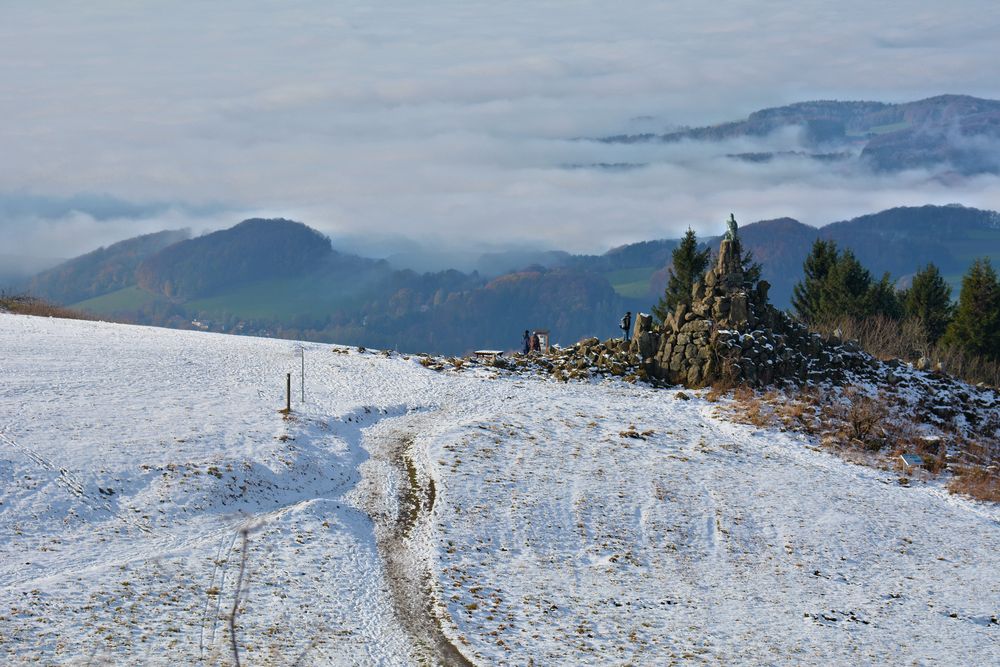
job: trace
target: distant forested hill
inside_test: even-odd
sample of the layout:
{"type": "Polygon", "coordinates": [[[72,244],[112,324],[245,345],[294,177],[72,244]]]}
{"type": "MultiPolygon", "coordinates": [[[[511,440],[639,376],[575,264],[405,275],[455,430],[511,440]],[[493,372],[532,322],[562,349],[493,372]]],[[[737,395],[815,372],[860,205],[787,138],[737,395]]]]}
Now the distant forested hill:
{"type": "Polygon", "coordinates": [[[314,267],[333,252],[329,239],[304,224],[287,220],[248,219],[231,228],[174,244],[145,259],[136,270],[136,281],[140,287],[154,293],[159,293],[169,298],[188,299],[205,296],[250,280],[263,280],[297,275],[314,267]]]}
{"type": "Polygon", "coordinates": [[[944,206],[900,207],[824,226],[820,231],[822,236],[836,241],[840,246],[852,248],[862,263],[880,272],[886,271],[895,276],[903,276],[914,273],[917,267],[931,261],[938,265],[944,274],[962,274],[974,258],[981,256],[997,256],[1000,243],[1000,213],[953,205],[944,206]]]}
{"type": "MultiPolygon", "coordinates": [[[[967,175],[982,173],[1000,173],[1000,101],[961,95],[942,95],[908,103],[888,104],[879,102],[811,101],[757,111],[742,120],[660,134],[616,135],[599,139],[608,143],[624,143],[698,141],[715,142],[742,137],[763,138],[778,130],[790,127],[801,128],[801,140],[810,157],[826,161],[856,158],[877,171],[897,171],[916,168],[946,167],[967,175]]],[[[735,154],[728,157],[754,162],[765,162],[783,152],[777,150],[773,153],[762,152],[735,154]]]]}
{"type": "MultiPolygon", "coordinates": [[[[803,262],[815,240],[821,238],[834,240],[839,247],[852,249],[861,262],[878,277],[886,271],[895,279],[905,280],[928,262],[934,262],[955,286],[975,257],[988,256],[1000,263],[1000,213],[955,205],[943,206],[900,207],[816,228],[788,218],[755,222],[739,227],[744,245],[763,266],[763,277],[772,284],[771,299],[779,308],[789,307],[792,288],[801,278],[803,262]]],[[[649,283],[648,298],[660,295],[666,287],[669,255],[661,265],[645,274],[649,283]]],[[[615,250],[623,255],[635,257],[632,264],[639,265],[648,260],[642,251],[650,246],[649,241],[615,250]]],[[[701,238],[702,244],[717,250],[722,236],[701,238]]]]}
{"type": "MultiPolygon", "coordinates": [[[[615,248],[602,255],[543,254],[557,266],[526,265],[493,277],[453,270],[423,273],[393,269],[387,262],[336,252],[324,236],[299,223],[282,220],[249,220],[223,231],[150,250],[166,243],[175,232],[167,232],[155,242],[144,236],[83,256],[64,265],[75,269],[42,273],[33,284],[48,286],[56,301],[97,314],[144,323],[306,339],[414,351],[459,354],[478,348],[516,349],[524,329],[551,329],[553,342],[570,343],[582,337],[620,335],[616,325],[624,310],[648,311],[662,293],[675,240],[647,241],[615,248]],[[131,259],[131,276],[124,261],[109,262],[120,255],[131,259]],[[101,285],[101,289],[79,291],[77,285],[101,285]],[[139,248],[145,258],[139,265],[139,248]]],[[[841,248],[851,248],[870,271],[904,279],[932,261],[955,286],[973,258],[989,255],[1000,264],[1000,214],[955,205],[897,208],[815,228],[785,217],[741,226],[743,243],[763,265],[763,277],[772,283],[772,300],[780,307],[788,307],[792,287],[801,277],[804,260],[816,238],[834,239],[841,248]]],[[[539,258],[528,252],[501,258],[505,265],[539,258]]],[[[706,237],[701,243],[717,249],[720,237],[706,237]]]]}
{"type": "Polygon", "coordinates": [[[152,254],[189,237],[189,230],[168,230],[133,238],[104,247],[70,260],[36,275],[27,285],[27,292],[59,304],[70,304],[106,294],[136,284],[135,272],[140,263],[152,254]]]}
{"type": "Polygon", "coordinates": [[[772,299],[779,307],[789,306],[792,286],[801,279],[803,262],[814,240],[820,238],[834,240],[840,248],[850,248],[862,264],[877,276],[887,272],[895,279],[904,281],[929,262],[936,264],[955,286],[974,258],[986,255],[1000,261],[1000,216],[995,212],[959,206],[923,206],[919,207],[899,207],[849,220],[832,223],[818,229],[787,219],[755,223],[740,229],[746,245],[763,265],[763,275],[772,285],[772,299]]]}
{"type": "Polygon", "coordinates": [[[523,330],[550,329],[554,342],[570,343],[589,335],[611,336],[617,334],[616,323],[627,308],[638,310],[637,302],[621,297],[600,274],[561,268],[553,269],[537,268],[507,274],[485,283],[475,276],[452,273],[430,274],[419,282],[425,282],[429,276],[438,283],[437,289],[415,289],[394,279],[400,287],[387,299],[385,307],[375,301],[367,305],[363,328],[352,328],[351,324],[330,327],[329,339],[380,347],[416,351],[434,351],[459,354],[482,348],[512,349],[519,347],[523,330]]]}

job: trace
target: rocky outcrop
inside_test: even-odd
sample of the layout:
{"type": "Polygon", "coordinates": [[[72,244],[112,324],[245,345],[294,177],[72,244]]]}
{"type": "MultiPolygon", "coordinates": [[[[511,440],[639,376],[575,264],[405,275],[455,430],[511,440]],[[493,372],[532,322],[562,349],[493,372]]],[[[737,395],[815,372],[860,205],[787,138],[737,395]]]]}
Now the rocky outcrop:
{"type": "Polygon", "coordinates": [[[783,381],[798,383],[817,382],[844,383],[851,370],[855,374],[875,367],[875,361],[854,343],[822,338],[768,303],[769,284],[764,280],[753,284],[742,268],[740,238],[734,233],[722,241],[716,264],[693,286],[690,304],[681,304],[659,326],[653,323],[651,316],[640,313],[636,318],[631,342],[612,340],[601,343],[594,339],[585,340],[555,354],[553,371],[581,371],[595,367],[610,374],[695,387],[719,383],[763,386],[783,381]]]}
{"type": "Polygon", "coordinates": [[[845,371],[871,365],[874,361],[852,343],[823,339],[768,303],[768,284],[765,280],[752,284],[742,267],[740,240],[734,235],[722,241],[716,263],[693,288],[690,305],[681,304],[656,328],[648,317],[638,317],[630,350],[649,376],[674,384],[696,387],[720,382],[761,386],[784,380],[796,382],[819,381],[843,382],[845,371]]]}
{"type": "Polygon", "coordinates": [[[537,366],[560,380],[581,379],[597,376],[615,376],[631,382],[641,379],[649,379],[645,371],[639,367],[636,356],[630,351],[630,344],[619,338],[602,341],[595,337],[586,339],[566,348],[554,349],[547,355],[540,357],[521,357],[526,362],[537,366]]]}

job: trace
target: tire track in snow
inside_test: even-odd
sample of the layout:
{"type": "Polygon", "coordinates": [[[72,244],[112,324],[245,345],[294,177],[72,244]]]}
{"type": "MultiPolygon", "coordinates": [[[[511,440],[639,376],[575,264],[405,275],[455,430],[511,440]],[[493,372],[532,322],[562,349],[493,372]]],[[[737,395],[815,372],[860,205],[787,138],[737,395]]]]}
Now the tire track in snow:
{"type": "Polygon", "coordinates": [[[215,595],[207,594],[203,611],[199,641],[199,653],[201,661],[205,661],[205,629],[211,620],[210,626],[208,646],[213,648],[216,644],[216,633],[221,612],[223,592],[230,558],[236,541],[241,531],[237,530],[225,535],[220,540],[213,564],[213,568],[208,587],[206,591],[216,591],[215,595]],[[215,603],[213,614],[209,618],[209,610],[214,596],[215,603]],[[219,583],[216,585],[217,576],[219,583]]]}

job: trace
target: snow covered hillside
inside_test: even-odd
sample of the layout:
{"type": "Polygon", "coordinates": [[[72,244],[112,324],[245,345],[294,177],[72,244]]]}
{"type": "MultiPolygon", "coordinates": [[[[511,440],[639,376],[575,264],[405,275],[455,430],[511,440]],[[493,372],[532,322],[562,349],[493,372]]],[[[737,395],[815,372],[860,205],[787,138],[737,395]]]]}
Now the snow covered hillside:
{"type": "Polygon", "coordinates": [[[304,343],[306,403],[299,402],[300,344],[283,341],[0,314],[0,660],[7,664],[230,664],[229,618],[235,605],[236,644],[244,664],[304,665],[517,664],[1000,664],[1000,508],[947,495],[935,485],[900,486],[889,473],[851,465],[818,450],[803,436],[725,422],[702,397],[618,382],[567,384],[475,366],[434,371],[410,357],[304,343]],[[285,372],[293,372],[293,413],[283,417],[285,372]]]}

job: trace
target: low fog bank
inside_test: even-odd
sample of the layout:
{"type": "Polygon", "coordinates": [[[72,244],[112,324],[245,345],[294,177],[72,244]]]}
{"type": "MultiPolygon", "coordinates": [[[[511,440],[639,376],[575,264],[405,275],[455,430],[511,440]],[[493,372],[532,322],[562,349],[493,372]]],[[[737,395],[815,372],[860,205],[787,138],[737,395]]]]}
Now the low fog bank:
{"type": "MultiPolygon", "coordinates": [[[[726,154],[806,150],[795,128],[762,139],[700,144],[609,145],[580,138],[667,130],[739,119],[758,109],[809,99],[862,99],[899,102],[950,92],[1000,98],[994,72],[1000,51],[987,0],[961,0],[945,11],[922,0],[873,7],[860,0],[796,4],[742,0],[716,5],[693,1],[555,2],[318,2],[171,3],[169,10],[97,0],[53,11],[39,4],[10,4],[0,11],[1,116],[0,193],[31,193],[16,206],[0,206],[0,230],[5,252],[19,256],[72,256],[121,239],[166,228],[218,229],[252,216],[280,216],[304,222],[333,238],[414,239],[431,254],[476,254],[523,247],[591,254],[639,240],[679,237],[689,225],[702,234],[719,234],[730,211],[743,221],[789,216],[814,226],[898,205],[957,202],[983,208],[1000,209],[1000,181],[995,177],[962,178],[942,168],[879,176],[847,163],[821,163],[790,155],[762,164],[729,159],[726,154]],[[120,208],[87,193],[105,193],[120,208]]],[[[403,250],[359,241],[355,247],[417,265],[403,250]]]]}
{"type": "MultiPolygon", "coordinates": [[[[790,135],[767,140],[706,143],[615,145],[570,140],[548,142],[548,154],[538,148],[523,155],[528,164],[500,167],[480,153],[482,160],[463,169],[415,169],[411,183],[393,192],[345,195],[314,205],[205,207],[121,200],[120,211],[107,206],[100,212],[83,205],[68,206],[75,198],[36,197],[27,205],[4,210],[4,196],[0,193],[0,231],[9,255],[28,257],[70,257],[140,234],[187,226],[194,234],[229,227],[248,217],[283,217],[301,221],[331,237],[337,250],[389,260],[394,266],[422,271],[449,268],[490,272],[480,255],[529,255],[555,251],[600,255],[610,248],[639,241],[680,237],[689,225],[702,236],[722,233],[730,211],[743,223],[789,216],[814,227],[898,206],[957,203],[983,209],[1000,210],[1000,177],[989,175],[966,177],[941,168],[876,174],[856,160],[828,163],[800,155],[782,155],[762,164],[729,158],[727,154],[782,150],[805,153],[790,135]]],[[[510,146],[497,146],[497,151],[510,151],[510,146]]]]}

